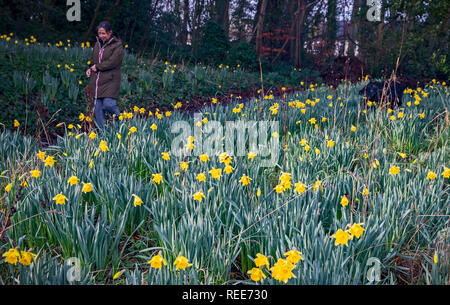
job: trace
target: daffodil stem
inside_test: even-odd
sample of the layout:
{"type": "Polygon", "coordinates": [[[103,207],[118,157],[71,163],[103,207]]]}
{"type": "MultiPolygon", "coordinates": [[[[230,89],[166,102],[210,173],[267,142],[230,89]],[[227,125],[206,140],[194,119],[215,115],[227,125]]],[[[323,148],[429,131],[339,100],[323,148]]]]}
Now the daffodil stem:
{"type": "Polygon", "coordinates": [[[127,171],[129,175],[129,164],[130,148],[130,138],[128,135],[128,144],[127,159],[127,171]]]}
{"type": "Polygon", "coordinates": [[[283,136],[284,134],[283,141],[283,148],[284,152],[283,163],[283,169],[285,168],[286,152],[286,97],[284,93],[283,96],[283,120],[284,124],[283,129],[283,136]]]}

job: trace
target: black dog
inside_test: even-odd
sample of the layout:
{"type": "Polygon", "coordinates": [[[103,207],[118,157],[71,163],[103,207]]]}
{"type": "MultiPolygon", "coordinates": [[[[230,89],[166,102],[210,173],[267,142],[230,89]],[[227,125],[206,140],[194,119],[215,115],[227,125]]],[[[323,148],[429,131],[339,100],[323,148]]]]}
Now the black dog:
{"type": "Polygon", "coordinates": [[[379,103],[382,97],[383,97],[383,101],[389,103],[391,108],[393,109],[402,105],[402,98],[405,87],[401,83],[390,81],[380,82],[370,81],[359,93],[364,96],[363,100],[366,104],[368,101],[375,102],[379,103]],[[385,90],[383,95],[383,89],[385,90]]]}

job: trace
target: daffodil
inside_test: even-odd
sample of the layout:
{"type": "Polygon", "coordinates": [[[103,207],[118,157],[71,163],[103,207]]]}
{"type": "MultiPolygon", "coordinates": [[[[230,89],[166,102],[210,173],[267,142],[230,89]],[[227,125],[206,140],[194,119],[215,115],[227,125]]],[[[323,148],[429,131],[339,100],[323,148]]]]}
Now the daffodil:
{"type": "Polygon", "coordinates": [[[66,201],[69,199],[61,193],[57,194],[57,195],[53,197],[53,200],[57,201],[56,202],[56,204],[65,204],[65,200],[66,201]]]}
{"type": "Polygon", "coordinates": [[[302,256],[302,252],[300,252],[295,249],[289,251],[284,254],[287,257],[287,261],[293,264],[296,264],[298,261],[303,260],[304,260],[302,256]]]}
{"type": "Polygon", "coordinates": [[[406,154],[404,153],[398,152],[398,154],[401,158],[405,159],[406,158],[406,154]]]}
{"type": "Polygon", "coordinates": [[[219,168],[217,168],[217,169],[213,167],[209,172],[212,177],[213,178],[219,180],[222,176],[221,171],[223,171],[219,168]]]}
{"type": "Polygon", "coordinates": [[[224,172],[228,174],[232,173],[234,169],[235,168],[230,165],[226,165],[224,169],[224,172]]]}
{"type": "Polygon", "coordinates": [[[230,156],[225,152],[219,155],[219,162],[222,163],[226,164],[227,165],[231,163],[232,161],[232,157],[230,156]]]}
{"type": "Polygon", "coordinates": [[[77,184],[78,184],[79,179],[75,176],[71,176],[68,180],[67,182],[72,185],[77,184]]]}
{"type": "Polygon", "coordinates": [[[450,176],[450,168],[448,168],[444,166],[444,170],[442,174],[443,177],[445,178],[449,178],[450,176]]]}
{"type": "Polygon", "coordinates": [[[175,259],[174,264],[176,266],[176,270],[183,270],[187,268],[192,266],[192,264],[190,264],[188,259],[185,257],[181,255],[175,259]]]}
{"type": "Polygon", "coordinates": [[[205,199],[205,194],[204,196],[203,192],[199,191],[193,194],[193,199],[199,201],[201,201],[204,197],[205,199]]]}
{"type": "Polygon", "coordinates": [[[159,269],[161,269],[163,264],[166,265],[168,265],[167,264],[163,257],[159,254],[158,254],[154,256],[153,256],[151,260],[148,261],[148,264],[150,264],[152,268],[159,269]]]}
{"type": "Polygon", "coordinates": [[[53,156],[46,156],[48,157],[44,160],[45,166],[49,166],[52,167],[54,165],[55,161],[53,156]]]}
{"type": "Polygon", "coordinates": [[[313,188],[314,192],[315,192],[320,189],[322,189],[321,185],[321,181],[319,180],[318,180],[314,183],[313,188]]]}
{"type": "Polygon", "coordinates": [[[279,184],[275,186],[274,189],[277,193],[283,193],[285,189],[282,184],[279,184]]]}
{"type": "Polygon", "coordinates": [[[204,182],[206,181],[206,177],[205,173],[199,173],[196,177],[196,179],[200,182],[204,182]]]}
{"type": "Polygon", "coordinates": [[[121,271],[119,271],[114,274],[113,279],[114,280],[120,277],[120,275],[125,271],[123,270],[121,271]]]}
{"type": "Polygon", "coordinates": [[[256,258],[254,260],[255,265],[259,268],[265,266],[268,268],[269,268],[269,262],[267,257],[260,253],[257,253],[256,258]]]}
{"type": "Polygon", "coordinates": [[[427,174],[426,180],[427,179],[432,180],[436,178],[437,176],[437,174],[432,171],[429,171],[427,174]]]}
{"type": "Polygon", "coordinates": [[[296,182],[298,183],[295,183],[295,191],[299,193],[300,194],[306,191],[306,185],[300,182],[296,182]]]}
{"type": "Polygon", "coordinates": [[[363,223],[354,223],[349,230],[349,233],[353,236],[354,236],[359,239],[362,234],[365,230],[361,225],[365,224],[363,223]]]}
{"type": "Polygon", "coordinates": [[[139,206],[143,203],[142,199],[138,196],[134,194],[131,195],[134,197],[134,201],[133,203],[135,207],[138,206],[139,206]]]}
{"type": "Polygon", "coordinates": [[[8,251],[4,253],[3,253],[2,257],[5,257],[5,262],[9,263],[10,264],[16,265],[20,257],[20,254],[18,250],[16,249],[12,249],[12,248],[8,251]]]}
{"type": "Polygon", "coordinates": [[[396,166],[391,166],[389,169],[389,174],[395,175],[394,176],[398,174],[400,170],[400,167],[396,166]]]}
{"type": "Polygon", "coordinates": [[[44,160],[46,157],[46,153],[39,150],[39,153],[38,151],[37,156],[40,160],[44,160]]]}
{"type": "Polygon", "coordinates": [[[345,207],[346,206],[347,206],[349,202],[348,198],[344,195],[342,197],[341,195],[341,200],[340,204],[345,207]]]}
{"type": "Polygon", "coordinates": [[[30,252],[25,251],[21,251],[19,262],[21,264],[25,266],[31,265],[33,259],[34,261],[36,254],[34,254],[30,252]]]}
{"type": "Polygon", "coordinates": [[[375,168],[376,169],[380,164],[378,160],[376,158],[375,160],[372,164],[373,168],[375,168]]]}
{"type": "Polygon", "coordinates": [[[272,277],[277,280],[282,282],[287,283],[289,279],[293,277],[296,278],[296,277],[292,272],[292,271],[295,267],[295,265],[291,263],[287,260],[283,259],[280,258],[270,270],[271,272],[272,270],[272,277]]]}
{"type": "Polygon", "coordinates": [[[335,238],[335,246],[339,245],[339,244],[348,246],[348,241],[351,237],[349,233],[341,229],[337,229],[339,230],[334,234],[333,233],[332,237],[335,238]]]}
{"type": "Polygon", "coordinates": [[[93,189],[93,187],[91,183],[83,183],[82,192],[85,193],[91,192],[93,189]]]}
{"type": "Polygon", "coordinates": [[[30,171],[30,172],[34,178],[38,178],[40,176],[41,172],[38,170],[34,170],[30,171]]]}
{"type": "Polygon", "coordinates": [[[363,191],[362,190],[362,195],[366,196],[369,195],[369,191],[368,188],[365,187],[363,191]]]}
{"type": "Polygon", "coordinates": [[[289,185],[291,181],[291,175],[290,173],[282,172],[281,171],[280,179],[279,177],[281,183],[284,185],[289,185]]]}
{"type": "Polygon", "coordinates": [[[155,173],[157,174],[152,174],[152,181],[158,184],[160,184],[163,180],[162,174],[160,173],[155,173]]]}
{"type": "Polygon", "coordinates": [[[109,151],[109,149],[107,145],[106,141],[102,140],[99,145],[99,149],[100,148],[102,152],[109,151]]]}
{"type": "Polygon", "coordinates": [[[199,158],[201,162],[205,162],[210,161],[210,159],[208,155],[207,154],[203,154],[199,156],[199,158]]]}
{"type": "Polygon", "coordinates": [[[193,150],[195,146],[193,143],[187,143],[185,146],[187,150],[193,150]]]}
{"type": "Polygon", "coordinates": [[[253,179],[249,177],[244,174],[240,179],[239,182],[244,186],[249,185],[251,180],[253,179]]]}
{"type": "Polygon", "coordinates": [[[162,159],[165,160],[170,160],[170,154],[167,152],[163,152],[161,153],[162,155],[162,159]]]}
{"type": "Polygon", "coordinates": [[[181,161],[179,164],[181,169],[184,171],[187,171],[189,164],[187,162],[181,161]]]}
{"type": "Polygon", "coordinates": [[[257,268],[253,268],[247,272],[250,276],[251,280],[255,281],[256,282],[261,281],[266,277],[261,269],[257,268]]]}
{"type": "Polygon", "coordinates": [[[22,188],[23,186],[24,188],[28,186],[27,182],[25,179],[21,184],[22,188]]]}

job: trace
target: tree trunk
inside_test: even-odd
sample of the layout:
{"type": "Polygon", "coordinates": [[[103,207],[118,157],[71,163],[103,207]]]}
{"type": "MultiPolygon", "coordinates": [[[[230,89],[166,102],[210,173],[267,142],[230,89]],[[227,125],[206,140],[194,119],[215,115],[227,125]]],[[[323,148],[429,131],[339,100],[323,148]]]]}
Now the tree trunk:
{"type": "Polygon", "coordinates": [[[105,20],[111,21],[112,16],[114,16],[115,11],[119,5],[120,4],[120,0],[116,0],[113,6],[113,8],[112,6],[108,12],[107,12],[105,20]]]}
{"type": "Polygon", "coordinates": [[[351,23],[348,34],[349,45],[348,54],[349,55],[357,56],[357,47],[359,47],[360,38],[359,35],[360,18],[361,16],[359,12],[360,9],[362,5],[362,0],[354,0],[353,6],[352,10],[351,23]]]}
{"type": "Polygon", "coordinates": [[[96,18],[97,18],[102,1],[103,0],[98,0],[94,14],[93,18],[92,18],[91,22],[87,31],[83,37],[83,41],[88,41],[90,35],[93,29],[95,22],[96,18]]]}
{"type": "Polygon", "coordinates": [[[195,3],[194,11],[194,15],[192,21],[192,37],[191,35],[192,54],[196,53],[198,48],[198,43],[200,35],[201,17],[204,7],[204,0],[196,0],[195,3]]]}
{"type": "Polygon", "coordinates": [[[380,61],[382,49],[383,47],[383,39],[384,19],[384,15],[385,11],[384,10],[384,6],[382,6],[381,11],[381,20],[379,24],[378,23],[377,37],[376,52],[376,56],[375,63],[376,61],[376,66],[378,66],[380,61]]]}
{"type": "Polygon", "coordinates": [[[189,0],[184,0],[183,13],[183,17],[181,33],[181,41],[182,45],[186,45],[187,43],[188,32],[189,16],[190,7],[189,6],[189,0]]]}
{"type": "MultiPolygon", "coordinates": [[[[294,28],[297,32],[297,25],[298,19],[302,9],[302,2],[304,2],[307,0],[295,0],[290,3],[289,7],[289,11],[293,11],[295,9],[295,5],[292,4],[296,4],[297,8],[293,15],[292,16],[291,26],[288,35],[288,39],[285,40],[282,46],[276,56],[272,59],[272,63],[274,63],[286,47],[286,46],[290,40],[289,37],[291,37],[294,33],[294,28]]],[[[288,58],[292,58],[295,57],[295,53],[297,49],[297,40],[298,36],[296,31],[295,38],[296,38],[294,42],[294,49],[293,54],[288,58]]]]}
{"type": "MultiPolygon", "coordinates": [[[[181,5],[180,0],[174,0],[174,14],[176,15],[177,21],[181,20],[180,15],[181,17],[181,5]]],[[[178,45],[181,45],[181,30],[182,32],[181,24],[177,23],[178,25],[176,28],[176,41],[178,45]]]]}
{"type": "Polygon", "coordinates": [[[258,22],[256,26],[256,51],[259,56],[261,53],[261,42],[263,30],[264,22],[265,15],[267,6],[268,0],[262,0],[260,10],[258,13],[258,22]]]}
{"type": "Polygon", "coordinates": [[[250,37],[249,42],[254,42],[256,37],[257,23],[258,25],[259,16],[259,12],[261,9],[261,5],[263,0],[258,0],[257,6],[256,8],[256,12],[253,19],[253,25],[251,39],[250,37]]]}
{"type": "Polygon", "coordinates": [[[141,56],[141,55],[143,52],[144,43],[146,39],[148,32],[152,19],[153,16],[156,10],[159,0],[156,0],[153,8],[149,15],[149,17],[147,21],[145,29],[144,34],[141,39],[137,52],[137,57],[141,56]]]}
{"type": "Polygon", "coordinates": [[[227,39],[228,37],[229,39],[229,34],[230,20],[230,16],[229,12],[230,8],[230,0],[227,0],[226,3],[225,11],[224,26],[225,31],[227,39]]]}
{"type": "Polygon", "coordinates": [[[337,4],[337,0],[328,0],[327,17],[327,37],[326,41],[328,42],[328,51],[332,50],[331,54],[334,55],[336,43],[337,26],[336,15],[337,4]]]}
{"type": "Polygon", "coordinates": [[[48,22],[48,18],[50,6],[51,8],[53,4],[53,0],[45,0],[44,5],[42,17],[42,25],[44,29],[47,28],[48,22]]]}
{"type": "Polygon", "coordinates": [[[295,50],[294,55],[295,53],[294,66],[297,67],[297,68],[301,66],[301,55],[303,48],[303,37],[302,33],[303,29],[304,21],[306,14],[307,4],[307,0],[299,0],[299,7],[297,17],[295,22],[296,26],[295,37],[295,50]]]}
{"type": "Polygon", "coordinates": [[[228,10],[229,12],[229,0],[215,0],[214,14],[213,19],[217,24],[219,24],[226,33],[226,34],[228,38],[228,21],[229,15],[228,10]]]}

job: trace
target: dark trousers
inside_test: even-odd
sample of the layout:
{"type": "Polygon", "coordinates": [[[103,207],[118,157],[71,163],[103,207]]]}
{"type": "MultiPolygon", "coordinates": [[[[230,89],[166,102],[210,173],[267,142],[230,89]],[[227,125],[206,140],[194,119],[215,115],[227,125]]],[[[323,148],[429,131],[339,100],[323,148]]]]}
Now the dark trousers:
{"type": "Polygon", "coordinates": [[[102,130],[104,130],[105,115],[105,111],[116,115],[115,118],[116,122],[119,122],[119,118],[120,114],[117,104],[116,99],[110,98],[99,98],[95,100],[95,107],[94,111],[95,115],[95,121],[98,127],[102,130]]]}

